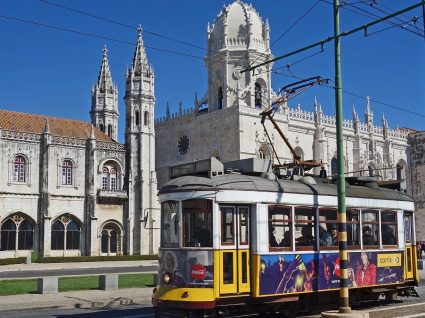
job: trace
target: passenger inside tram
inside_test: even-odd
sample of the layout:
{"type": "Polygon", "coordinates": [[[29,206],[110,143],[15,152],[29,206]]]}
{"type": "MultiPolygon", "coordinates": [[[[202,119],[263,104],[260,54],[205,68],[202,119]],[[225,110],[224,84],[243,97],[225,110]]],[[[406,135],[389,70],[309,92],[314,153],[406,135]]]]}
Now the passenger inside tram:
{"type": "Polygon", "coordinates": [[[193,239],[196,243],[197,246],[199,244],[200,247],[211,247],[212,245],[211,233],[206,227],[205,229],[205,224],[203,220],[198,218],[195,222],[194,232],[193,235],[193,239]]]}
{"type": "Polygon", "coordinates": [[[370,226],[366,225],[368,226],[364,226],[362,231],[363,233],[363,245],[376,245],[375,240],[372,234],[371,235],[372,230],[371,230],[370,226]]]}
{"type": "Polygon", "coordinates": [[[298,246],[312,246],[314,242],[314,238],[312,232],[313,229],[311,225],[309,224],[303,226],[301,232],[302,236],[297,239],[298,246]]]}

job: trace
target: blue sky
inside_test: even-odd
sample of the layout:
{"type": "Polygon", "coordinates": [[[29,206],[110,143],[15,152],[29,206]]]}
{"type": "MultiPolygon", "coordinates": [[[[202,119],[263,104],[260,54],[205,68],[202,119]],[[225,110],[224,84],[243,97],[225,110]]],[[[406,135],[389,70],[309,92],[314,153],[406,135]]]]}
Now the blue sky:
{"type": "MultiPolygon", "coordinates": [[[[144,30],[144,40],[149,61],[154,67],[156,78],[156,117],[164,115],[167,101],[175,112],[180,101],[185,109],[193,105],[195,91],[201,97],[207,90],[207,75],[203,60],[205,55],[207,22],[212,23],[222,7],[231,1],[182,0],[130,1],[90,0],[45,0],[128,25],[122,26],[77,13],[37,0],[1,0],[0,15],[7,16],[89,33],[129,43],[124,43],[51,29],[8,19],[0,18],[0,108],[89,121],[91,87],[96,81],[102,56],[102,48],[106,44],[113,78],[119,89],[119,108],[120,112],[119,139],[123,142],[125,109],[123,98],[125,67],[131,63],[137,37],[136,27],[141,24],[144,30]],[[190,46],[149,34],[150,32],[192,44],[190,46]],[[191,57],[168,53],[153,48],[176,51],[196,57],[191,57]]],[[[371,97],[375,125],[380,126],[383,112],[391,128],[404,127],[425,131],[425,38],[400,28],[394,27],[365,37],[361,31],[342,40],[342,77],[343,89],[348,92],[343,95],[344,117],[350,119],[354,104],[363,122],[366,100],[351,94],[371,97]],[[391,105],[408,111],[397,110],[391,105]]],[[[278,56],[331,36],[333,32],[332,6],[325,1],[307,0],[254,0],[249,2],[256,8],[263,20],[268,19],[271,31],[272,54],[278,56]],[[290,29],[291,25],[310,9],[309,13],[290,29]]],[[[297,62],[319,51],[317,48],[275,63],[274,68],[285,75],[273,74],[272,87],[276,90],[297,80],[290,75],[303,78],[318,76],[334,79],[333,43],[328,43],[323,52],[301,62],[297,62]],[[289,63],[294,65],[288,69],[284,67],[289,63]]],[[[347,0],[351,5],[341,10],[341,32],[374,20],[351,11],[357,11],[365,14],[364,10],[383,16],[382,12],[362,2],[372,3],[367,0],[347,0]]],[[[290,106],[301,104],[304,109],[312,110],[315,95],[327,115],[334,114],[334,91],[326,87],[315,87],[291,101],[290,106]]],[[[399,10],[420,0],[379,0],[376,8],[386,11],[399,10]]],[[[417,26],[410,29],[423,34],[422,7],[407,13],[399,18],[406,21],[417,15],[417,26]]],[[[369,33],[379,31],[391,25],[381,24],[370,28],[369,33]]]]}

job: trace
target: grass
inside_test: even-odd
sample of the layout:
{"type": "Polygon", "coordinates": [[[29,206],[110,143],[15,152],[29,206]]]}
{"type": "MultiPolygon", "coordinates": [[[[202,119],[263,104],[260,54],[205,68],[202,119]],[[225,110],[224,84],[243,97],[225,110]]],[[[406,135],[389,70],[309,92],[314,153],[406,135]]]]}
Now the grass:
{"type": "MultiPolygon", "coordinates": [[[[99,285],[99,275],[95,276],[84,276],[64,277],[60,277],[58,281],[59,292],[83,290],[87,290],[98,289],[99,285]]],[[[17,279],[13,280],[0,280],[0,296],[33,293],[37,293],[37,279],[17,279]]],[[[153,282],[153,274],[123,274],[119,276],[119,288],[140,288],[150,286],[153,282]]]]}
{"type": "Polygon", "coordinates": [[[35,279],[26,279],[24,280],[4,280],[0,281],[0,296],[11,295],[21,294],[32,293],[36,293],[37,291],[37,280],[35,279]]]}

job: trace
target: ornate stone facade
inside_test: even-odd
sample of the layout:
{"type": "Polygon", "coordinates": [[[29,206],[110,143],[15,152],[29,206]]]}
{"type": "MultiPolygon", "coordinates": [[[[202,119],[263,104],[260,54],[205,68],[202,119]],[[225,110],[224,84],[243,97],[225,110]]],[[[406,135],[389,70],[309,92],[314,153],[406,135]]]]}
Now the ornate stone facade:
{"type": "MultiPolygon", "coordinates": [[[[277,97],[272,88],[270,72],[272,65],[268,64],[252,72],[239,73],[242,67],[263,62],[273,57],[269,47],[269,37],[270,27],[267,21],[263,22],[257,11],[251,6],[240,1],[236,1],[221,10],[212,26],[207,26],[208,53],[205,59],[208,75],[208,91],[200,101],[196,95],[193,107],[171,114],[168,110],[166,116],[156,120],[156,133],[157,139],[156,152],[161,154],[156,163],[159,185],[163,184],[168,178],[168,167],[174,164],[191,161],[212,156],[219,157],[223,162],[254,157],[271,157],[276,164],[278,159],[282,162],[293,160],[291,153],[269,122],[265,122],[278,157],[274,153],[261,124],[259,114],[277,97]]],[[[365,121],[361,122],[357,113],[353,108],[353,118],[344,120],[345,170],[352,175],[380,175],[384,179],[394,179],[398,176],[409,181],[409,174],[406,168],[408,153],[407,132],[400,129],[390,129],[384,116],[380,127],[375,125],[371,104],[368,98],[365,114],[365,121]]],[[[293,107],[285,104],[275,113],[274,118],[301,158],[321,161],[330,174],[336,174],[336,134],[335,117],[324,114],[321,105],[315,99],[313,112],[303,110],[300,105],[293,107]]]]}
{"type": "Polygon", "coordinates": [[[409,135],[409,143],[411,146],[411,155],[409,164],[412,168],[412,196],[415,202],[416,214],[416,225],[417,241],[425,241],[425,131],[420,132],[414,132],[409,135]]]}
{"type": "Polygon", "coordinates": [[[153,125],[155,100],[154,95],[154,76],[152,68],[147,62],[140,29],[132,66],[127,75],[126,99],[126,144],[117,144],[118,125],[118,90],[111,77],[105,48],[97,82],[92,91],[91,124],[83,122],[0,110],[0,216],[0,258],[27,256],[29,252],[35,251],[44,256],[106,255],[157,253],[159,241],[159,231],[153,223],[160,218],[157,200],[154,151],[155,137],[153,125]]]}

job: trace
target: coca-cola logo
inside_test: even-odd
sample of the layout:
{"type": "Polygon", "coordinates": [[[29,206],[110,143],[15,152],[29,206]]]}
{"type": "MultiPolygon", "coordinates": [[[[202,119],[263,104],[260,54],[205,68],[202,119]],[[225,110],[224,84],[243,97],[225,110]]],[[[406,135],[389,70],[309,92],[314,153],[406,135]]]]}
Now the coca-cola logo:
{"type": "Polygon", "coordinates": [[[196,264],[192,266],[191,275],[192,279],[195,280],[203,280],[206,276],[207,271],[204,265],[200,264],[196,264]]]}

